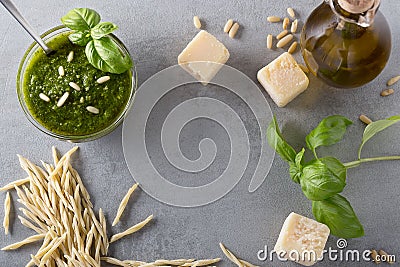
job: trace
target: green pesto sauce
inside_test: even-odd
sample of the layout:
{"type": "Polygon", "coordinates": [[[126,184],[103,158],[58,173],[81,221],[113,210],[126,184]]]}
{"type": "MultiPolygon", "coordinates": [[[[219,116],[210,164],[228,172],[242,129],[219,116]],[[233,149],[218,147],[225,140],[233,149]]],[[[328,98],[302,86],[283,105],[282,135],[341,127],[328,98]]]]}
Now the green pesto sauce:
{"type": "Polygon", "coordinates": [[[68,38],[68,32],[57,36],[48,42],[49,46],[57,51],[54,55],[46,56],[41,49],[35,52],[28,64],[24,75],[23,88],[26,105],[34,118],[43,126],[56,134],[77,136],[95,133],[109,126],[115,122],[124,110],[130,97],[132,88],[132,72],[128,71],[122,74],[116,74],[106,73],[93,67],[88,61],[85,54],[85,48],[72,44],[68,38]],[[69,97],[62,107],[57,107],[57,102],[65,92],[69,92],[69,97]],[[96,80],[105,75],[110,76],[110,80],[99,85],[96,80]],[[99,110],[99,114],[94,114],[87,111],[86,106],[93,106],[99,110]],[[70,81],[78,84],[81,90],[77,91],[69,86],[70,81]],[[46,102],[39,97],[40,92],[50,97],[50,102],[46,102]],[[67,62],[67,57],[71,50],[75,53],[72,62],[67,62]],[[60,76],[58,70],[61,65],[65,71],[65,76],[60,76]]]}

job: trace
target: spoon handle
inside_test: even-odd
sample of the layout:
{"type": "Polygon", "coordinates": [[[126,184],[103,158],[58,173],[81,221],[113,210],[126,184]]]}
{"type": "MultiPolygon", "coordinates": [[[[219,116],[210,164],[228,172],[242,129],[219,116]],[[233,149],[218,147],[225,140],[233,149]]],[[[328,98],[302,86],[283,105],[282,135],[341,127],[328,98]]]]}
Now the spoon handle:
{"type": "Polygon", "coordinates": [[[55,51],[51,49],[52,48],[49,48],[41,38],[33,29],[31,26],[24,18],[20,13],[13,3],[9,0],[0,0],[0,2],[9,12],[31,36],[42,48],[46,54],[46,55],[50,55],[55,51]]]}

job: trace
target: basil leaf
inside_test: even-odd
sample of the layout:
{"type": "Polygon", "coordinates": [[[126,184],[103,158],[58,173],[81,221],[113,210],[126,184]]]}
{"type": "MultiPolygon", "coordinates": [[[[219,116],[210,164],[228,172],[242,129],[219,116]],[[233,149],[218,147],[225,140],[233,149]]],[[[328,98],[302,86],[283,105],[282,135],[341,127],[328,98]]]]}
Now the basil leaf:
{"type": "Polygon", "coordinates": [[[124,55],[120,50],[117,44],[109,37],[106,36],[98,40],[94,39],[87,44],[85,51],[87,57],[90,63],[95,67],[105,72],[120,74],[126,71],[132,67],[133,63],[129,55],[124,55]]]}
{"type": "Polygon", "coordinates": [[[66,15],[61,18],[61,22],[66,26],[72,30],[81,31],[89,30],[95,26],[100,22],[100,15],[95,11],[91,9],[87,8],[76,8],[71,10],[66,14],[66,15]]]}
{"type": "Polygon", "coordinates": [[[267,130],[267,139],[270,146],[279,154],[282,159],[288,162],[295,162],[296,153],[294,149],[285,141],[281,133],[278,125],[276,119],[275,115],[269,126],[267,130]]]}
{"type": "Polygon", "coordinates": [[[73,33],[68,36],[69,40],[73,43],[80,46],[84,46],[92,39],[90,36],[90,35],[87,31],[85,32],[77,32],[73,33]]]}
{"type": "Polygon", "coordinates": [[[304,194],[308,199],[316,201],[323,200],[329,198],[338,193],[342,192],[346,184],[345,180],[346,178],[346,169],[341,162],[334,158],[329,157],[329,158],[316,159],[306,164],[302,171],[302,174],[300,178],[300,183],[304,194]]]}
{"type": "Polygon", "coordinates": [[[365,145],[365,143],[378,133],[382,131],[396,123],[400,121],[400,115],[397,115],[384,120],[381,120],[370,123],[365,129],[363,135],[362,142],[359,148],[358,153],[358,157],[360,160],[363,146],[365,145]]]}
{"type": "Polygon", "coordinates": [[[310,133],[306,138],[306,142],[309,149],[313,151],[317,158],[315,151],[317,147],[322,146],[329,146],[334,144],[340,141],[343,137],[346,131],[347,127],[353,123],[346,118],[342,116],[338,115],[334,115],[326,118],[322,120],[316,128],[310,132],[310,133]]]}
{"type": "Polygon", "coordinates": [[[313,201],[312,206],[312,210],[315,217],[318,221],[325,224],[329,227],[332,234],[339,237],[344,238],[355,238],[360,237],[364,235],[364,230],[353,209],[347,199],[342,196],[337,194],[328,199],[321,201],[313,201]]]}
{"type": "Polygon", "coordinates": [[[99,39],[111,33],[118,28],[116,25],[110,22],[102,22],[98,24],[93,28],[91,30],[91,36],[95,39],[99,39]]]}
{"type": "Polygon", "coordinates": [[[296,155],[295,159],[295,163],[298,168],[301,169],[304,162],[303,158],[304,159],[305,148],[304,150],[304,148],[296,155]]]}
{"type": "Polygon", "coordinates": [[[300,183],[300,178],[302,174],[303,164],[303,160],[305,151],[304,147],[295,157],[295,162],[289,162],[289,170],[290,176],[293,181],[297,183],[300,183]]]}
{"type": "Polygon", "coordinates": [[[346,182],[347,172],[347,168],[337,159],[333,157],[325,157],[320,159],[319,159],[328,169],[338,177],[341,181],[345,183],[346,182]]]}
{"type": "Polygon", "coordinates": [[[295,163],[291,162],[289,162],[289,173],[291,178],[294,182],[299,184],[300,182],[300,178],[302,174],[302,170],[298,168],[298,167],[295,163]]]}

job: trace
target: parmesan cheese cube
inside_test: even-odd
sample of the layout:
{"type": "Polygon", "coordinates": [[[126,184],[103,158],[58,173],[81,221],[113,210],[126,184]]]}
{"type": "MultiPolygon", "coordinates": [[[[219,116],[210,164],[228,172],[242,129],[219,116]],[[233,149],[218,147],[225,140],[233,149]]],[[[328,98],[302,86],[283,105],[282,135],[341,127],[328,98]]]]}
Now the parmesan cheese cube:
{"type": "Polygon", "coordinates": [[[280,107],[284,107],[297,96],[306,90],[309,84],[309,79],[299,66],[296,61],[290,53],[285,52],[265,67],[258,71],[257,78],[258,80],[268,93],[274,102],[280,107]]]}
{"type": "Polygon", "coordinates": [[[292,212],[285,221],[283,225],[278,239],[274,249],[277,254],[286,259],[294,261],[305,266],[310,266],[316,263],[317,260],[321,258],[330,232],[329,228],[324,224],[292,212]]]}
{"type": "Polygon", "coordinates": [[[203,30],[198,33],[182,52],[178,57],[178,62],[180,66],[205,85],[213,79],[220,69],[227,61],[230,55],[228,49],[215,37],[206,31],[203,30]]]}

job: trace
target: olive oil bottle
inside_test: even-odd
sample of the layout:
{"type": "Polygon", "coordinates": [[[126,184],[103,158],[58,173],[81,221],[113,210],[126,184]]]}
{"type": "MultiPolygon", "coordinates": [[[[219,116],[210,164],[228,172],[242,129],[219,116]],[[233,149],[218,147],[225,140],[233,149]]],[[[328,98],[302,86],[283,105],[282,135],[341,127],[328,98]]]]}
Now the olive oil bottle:
{"type": "Polygon", "coordinates": [[[391,49],[391,35],[389,26],[382,13],[378,11],[380,0],[325,0],[322,4],[313,11],[307,20],[303,28],[301,36],[301,45],[303,57],[308,67],[313,74],[321,79],[326,83],[334,87],[345,88],[352,88],[361,86],[371,81],[379,75],[385,66],[389,58],[391,49]]]}

